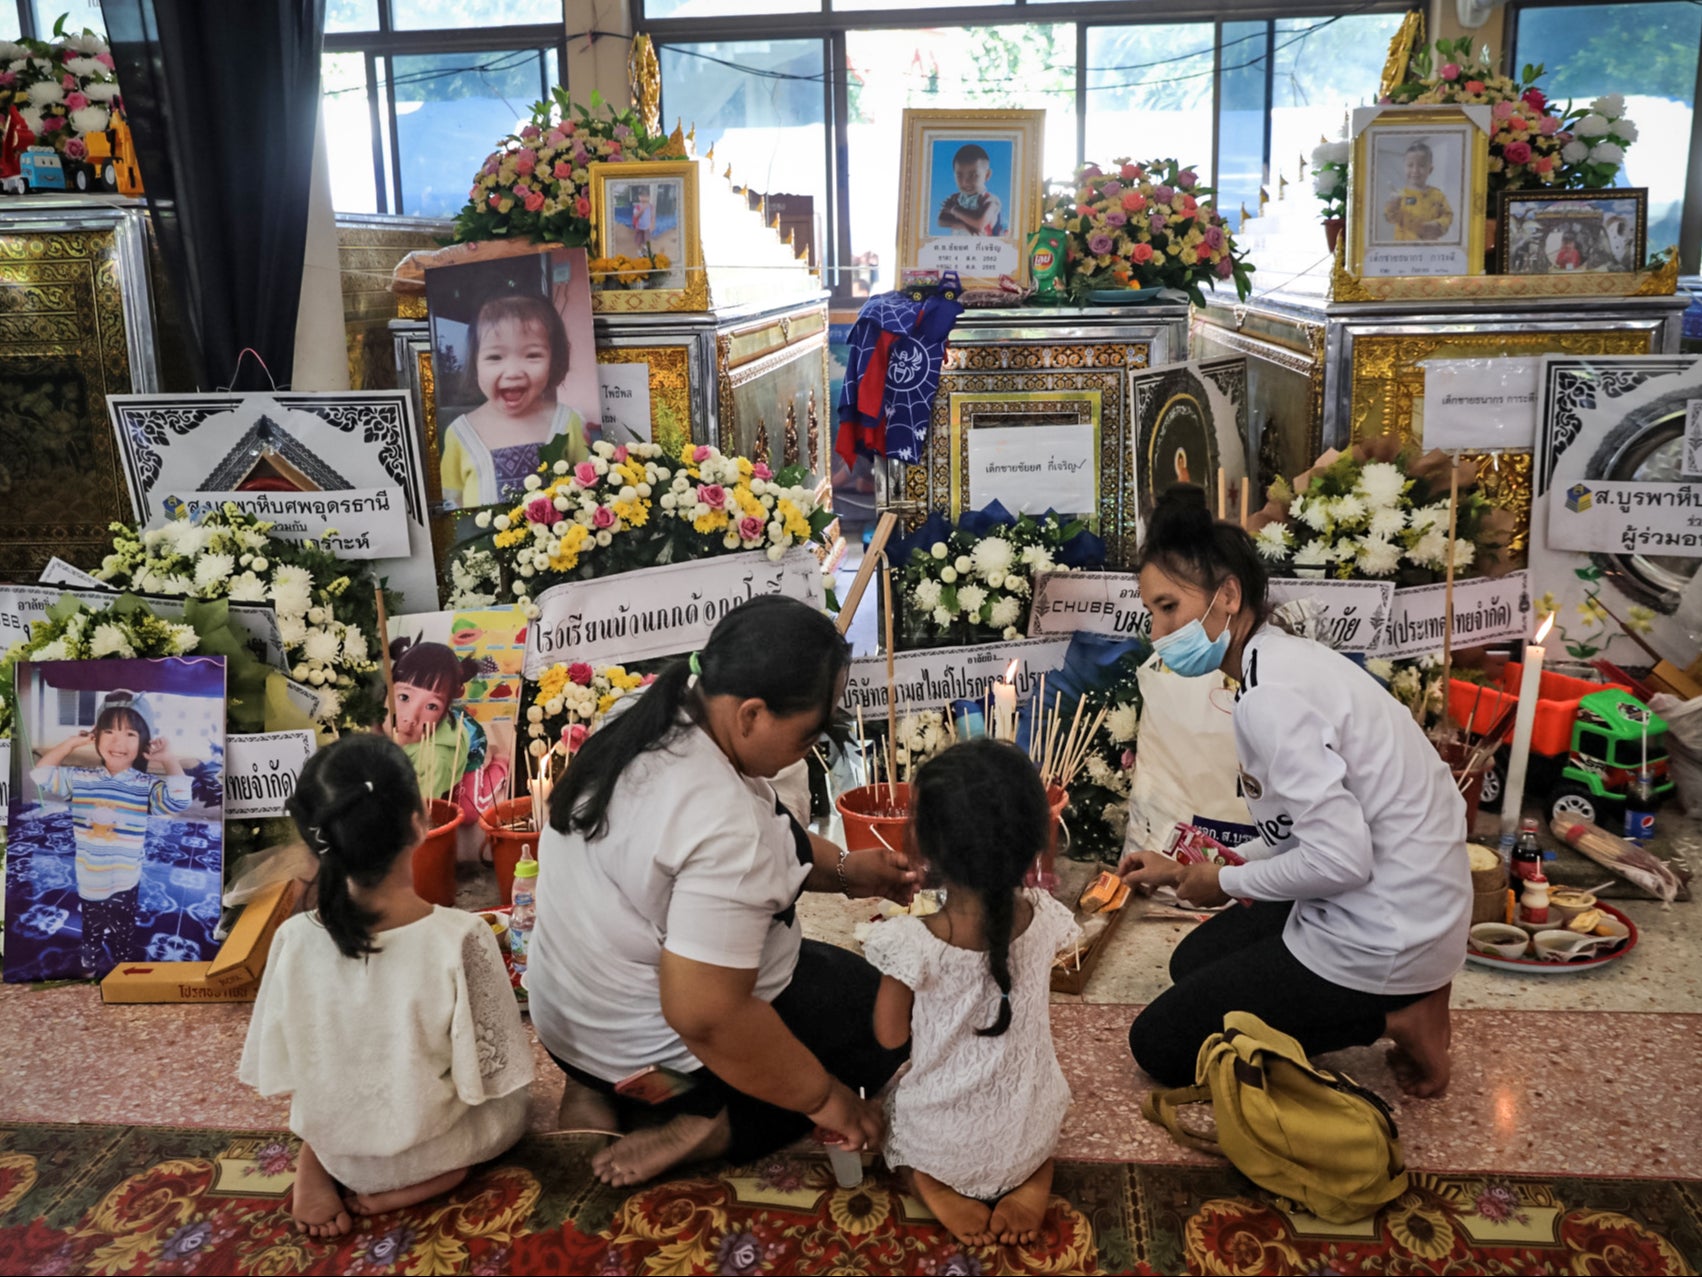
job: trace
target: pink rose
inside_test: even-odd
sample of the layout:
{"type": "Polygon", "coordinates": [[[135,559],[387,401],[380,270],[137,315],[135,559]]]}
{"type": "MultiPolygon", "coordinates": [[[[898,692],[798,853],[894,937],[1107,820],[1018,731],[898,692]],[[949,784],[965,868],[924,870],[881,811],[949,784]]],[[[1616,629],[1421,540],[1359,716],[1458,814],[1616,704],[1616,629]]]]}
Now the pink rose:
{"type": "Polygon", "coordinates": [[[1483,82],[1479,80],[1466,81],[1464,87],[1467,93],[1475,95],[1482,94],[1485,90],[1485,86],[1483,82]]]}
{"type": "Polygon", "coordinates": [[[1181,213],[1184,215],[1190,215],[1196,212],[1198,208],[1198,203],[1192,195],[1183,197],[1181,213]]]}
{"type": "Polygon", "coordinates": [[[1126,771],[1132,768],[1135,762],[1135,756],[1132,750],[1124,750],[1120,758],[1120,765],[1121,769],[1126,771]]]}
{"type": "Polygon", "coordinates": [[[588,686],[592,683],[594,676],[594,669],[589,663],[581,662],[574,662],[569,667],[568,676],[570,681],[580,686],[588,686]]]}
{"type": "Polygon", "coordinates": [[[593,526],[599,530],[605,530],[613,527],[618,521],[618,517],[609,506],[599,505],[593,513],[593,526]]]}
{"type": "Polygon", "coordinates": [[[552,173],[555,178],[559,180],[566,180],[571,177],[572,169],[572,165],[568,162],[564,160],[558,160],[554,165],[552,169],[552,173]]]}
{"type": "Polygon", "coordinates": [[[1528,131],[1529,126],[1526,120],[1521,116],[1515,115],[1508,120],[1508,127],[1515,132],[1523,132],[1528,131]]]}
{"type": "Polygon", "coordinates": [[[69,159],[80,160],[87,156],[87,144],[79,137],[71,137],[64,145],[63,152],[69,159]]]}
{"type": "Polygon", "coordinates": [[[576,131],[577,125],[575,121],[571,120],[567,120],[562,123],[560,128],[563,133],[568,136],[572,136],[576,131]]]}
{"type": "Polygon", "coordinates": [[[573,723],[564,728],[561,734],[562,743],[570,755],[577,753],[584,743],[589,733],[585,723],[573,723]]]}
{"type": "Polygon", "coordinates": [[[590,208],[588,198],[584,196],[578,196],[575,200],[574,208],[576,216],[580,218],[589,218],[590,208]]]}
{"type": "Polygon", "coordinates": [[[534,140],[541,135],[541,130],[537,125],[529,123],[521,130],[520,135],[522,139],[529,142],[534,140]]]}
{"type": "Polygon", "coordinates": [[[1553,136],[1559,131],[1560,121],[1554,117],[1544,116],[1539,122],[1539,130],[1543,136],[1553,136]]]}
{"type": "Polygon", "coordinates": [[[756,541],[763,538],[766,525],[764,519],[757,516],[751,515],[740,519],[738,530],[742,539],[746,541],[756,541]]]}
{"type": "Polygon", "coordinates": [[[1105,197],[1115,197],[1121,193],[1124,188],[1120,182],[1114,180],[1105,182],[1100,189],[1100,194],[1105,197]]]}
{"type": "Polygon", "coordinates": [[[562,130],[561,126],[558,125],[549,133],[546,140],[550,146],[559,147],[564,144],[568,135],[562,130]]]}
{"type": "Polygon", "coordinates": [[[76,77],[70,73],[66,73],[62,78],[61,84],[63,88],[69,91],[75,90],[79,87],[79,83],[76,77]]]}
{"type": "Polygon", "coordinates": [[[536,152],[530,149],[524,149],[515,154],[515,170],[521,175],[529,175],[535,171],[538,160],[536,152]]]}
{"type": "Polygon", "coordinates": [[[558,514],[552,501],[547,497],[535,496],[525,505],[525,515],[531,523],[548,525],[556,521],[558,514]]]}
{"type": "Polygon", "coordinates": [[[1520,165],[1529,161],[1532,153],[1530,145],[1522,140],[1507,144],[1503,149],[1503,157],[1509,164],[1520,165]]]}
{"type": "Polygon", "coordinates": [[[1127,163],[1122,166],[1120,171],[1123,178],[1127,180],[1133,180],[1137,179],[1141,176],[1142,172],[1140,167],[1132,163],[1127,163]]]}
{"type": "Polygon", "coordinates": [[[594,463],[590,461],[582,461],[574,467],[574,478],[581,487],[588,488],[596,486],[598,475],[594,463]]]}
{"type": "Polygon", "coordinates": [[[73,111],[83,109],[90,105],[90,99],[84,94],[80,92],[72,92],[67,95],[65,102],[67,109],[73,111]]]}
{"type": "Polygon", "coordinates": [[[1457,64],[1449,63],[1442,66],[1439,73],[1443,80],[1452,81],[1457,80],[1461,73],[1461,67],[1457,64]]]}
{"type": "Polygon", "coordinates": [[[706,460],[711,456],[713,450],[709,446],[703,445],[699,445],[694,449],[693,456],[694,463],[701,463],[706,460]]]}
{"type": "Polygon", "coordinates": [[[489,195],[488,202],[490,207],[495,208],[499,206],[502,196],[498,193],[494,192],[489,195]]]}
{"type": "Polygon", "coordinates": [[[1492,118],[1501,121],[1507,120],[1513,115],[1514,107],[1512,103],[1503,101],[1495,104],[1492,108],[1492,118]]]}
{"type": "Polygon", "coordinates": [[[629,458],[629,451],[625,443],[617,446],[613,454],[613,461],[617,464],[624,464],[629,458]]]}
{"type": "Polygon", "coordinates": [[[95,60],[109,70],[114,70],[116,66],[115,60],[113,56],[110,52],[104,52],[99,54],[95,55],[95,60]]]}
{"type": "Polygon", "coordinates": [[[1131,259],[1138,264],[1145,264],[1153,258],[1154,251],[1149,243],[1136,243],[1130,251],[1131,259]]]}
{"type": "Polygon", "coordinates": [[[1083,171],[1083,176],[1087,178],[1097,178],[1103,175],[1103,171],[1097,164],[1089,164],[1083,171]]]}
{"type": "Polygon", "coordinates": [[[753,466],[753,478],[760,479],[766,481],[773,477],[773,473],[768,465],[762,462],[756,462],[753,466]]]}
{"type": "Polygon", "coordinates": [[[1123,196],[1121,203],[1123,210],[1130,213],[1139,212],[1146,208],[1147,202],[1145,196],[1138,192],[1131,191],[1123,196]]]}
{"type": "Polygon", "coordinates": [[[8,70],[0,73],[0,88],[6,87],[10,87],[16,83],[17,77],[16,73],[8,70]]]}
{"type": "Polygon", "coordinates": [[[1533,87],[1522,93],[1521,100],[1529,106],[1536,112],[1540,113],[1546,111],[1547,101],[1545,94],[1539,88],[1533,87]]]}
{"type": "Polygon", "coordinates": [[[697,497],[698,501],[714,510],[724,509],[726,504],[726,493],[724,488],[717,484],[708,484],[700,486],[697,490],[697,497]]]}
{"type": "Polygon", "coordinates": [[[1551,156],[1544,156],[1534,161],[1532,166],[1535,171],[1542,174],[1549,174],[1554,170],[1555,164],[1555,159],[1551,156]]]}
{"type": "Polygon", "coordinates": [[[46,134],[58,131],[64,128],[66,123],[63,117],[51,116],[43,120],[40,130],[41,134],[46,134]]]}
{"type": "Polygon", "coordinates": [[[524,205],[528,212],[536,213],[540,211],[545,202],[545,198],[541,193],[534,191],[525,196],[524,205]]]}

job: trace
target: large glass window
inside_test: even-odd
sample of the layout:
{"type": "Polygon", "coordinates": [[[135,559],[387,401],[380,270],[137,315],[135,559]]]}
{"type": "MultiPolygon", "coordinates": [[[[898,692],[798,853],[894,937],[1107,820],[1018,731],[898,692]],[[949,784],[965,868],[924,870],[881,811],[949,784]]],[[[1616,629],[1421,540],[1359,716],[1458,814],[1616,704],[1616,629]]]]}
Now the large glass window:
{"type": "Polygon", "coordinates": [[[0,0],[0,39],[14,40],[22,33],[22,28],[20,14],[16,7],[5,4],[0,0]]]}
{"type": "Polygon", "coordinates": [[[327,33],[359,32],[376,30],[379,26],[379,0],[327,0],[325,27],[327,33]]]}
{"type": "Polygon", "coordinates": [[[507,25],[564,23],[564,0],[391,0],[394,27],[398,30],[439,30],[477,28],[507,25]]]}
{"type": "Polygon", "coordinates": [[[1620,184],[1649,189],[1648,248],[1654,252],[1678,243],[1687,180],[1699,180],[1688,172],[1698,57],[1702,44],[1702,4],[1665,2],[1522,8],[1518,14],[1513,58],[1517,66],[1541,63],[1545,68],[1543,83],[1552,98],[1586,103],[1606,94],[1621,93],[1639,135],[1627,152],[1620,184]]]}
{"type": "Polygon", "coordinates": [[[840,263],[842,280],[853,281],[851,293],[879,292],[896,286],[895,257],[903,111],[906,107],[936,109],[1046,109],[1043,173],[1066,173],[1074,166],[1076,151],[1074,23],[982,27],[855,31],[846,35],[848,122],[850,263],[840,263]]]}
{"type": "Polygon", "coordinates": [[[821,7],[820,0],[646,0],[645,11],[648,18],[706,19],[787,13],[817,12],[821,7]]]}
{"type": "MultiPolygon", "coordinates": [[[[1210,174],[1213,165],[1214,23],[1093,27],[1087,33],[1087,91],[1086,157],[1097,164],[1124,157],[1141,160],[1171,156],[1210,174]]],[[[1053,157],[1051,171],[1060,178],[1068,170],[1053,157]]]]}
{"type": "Polygon", "coordinates": [[[341,212],[378,213],[378,192],[389,185],[382,162],[375,164],[371,87],[367,75],[367,59],[361,53],[329,53],[322,55],[321,78],[322,111],[333,207],[341,212]]]}
{"type": "Polygon", "coordinates": [[[60,16],[65,16],[64,30],[73,33],[88,29],[104,34],[106,27],[99,0],[33,0],[35,31],[40,38],[49,38],[60,16]]]}

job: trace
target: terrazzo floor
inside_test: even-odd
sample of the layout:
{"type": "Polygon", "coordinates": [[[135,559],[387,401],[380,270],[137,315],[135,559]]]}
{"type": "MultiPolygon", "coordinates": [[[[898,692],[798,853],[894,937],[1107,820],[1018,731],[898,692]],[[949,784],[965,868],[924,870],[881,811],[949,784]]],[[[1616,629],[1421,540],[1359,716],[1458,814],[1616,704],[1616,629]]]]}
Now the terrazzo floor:
{"type": "MultiPolygon", "coordinates": [[[[1623,964],[1596,973],[1525,979],[1469,967],[1454,984],[1455,1083],[1442,1101],[1403,1101],[1378,1047],[1348,1050],[1326,1060],[1394,1101],[1409,1166],[1438,1171],[1702,1178],[1702,1116],[1693,1101],[1702,1091],[1702,932],[1694,904],[1620,903],[1642,931],[1640,944],[1623,964]]],[[[0,1042],[12,1044],[0,1094],[0,1122],[64,1121],[261,1128],[285,1125],[287,1103],[259,1097],[234,1080],[250,1010],[244,1005],[104,1006],[92,985],[0,986],[0,1042]]],[[[1053,1029],[1075,1099],[1058,1151],[1064,1158],[1152,1162],[1204,1161],[1140,1117],[1140,1100],[1148,1088],[1126,1051],[1126,1029],[1137,1010],[1166,986],[1165,966],[1171,948],[1193,922],[1151,906],[1123,923],[1083,995],[1054,995],[1053,1029]]],[[[845,945],[873,905],[811,895],[800,906],[806,934],[845,945]]],[[[533,1129],[552,1130],[561,1086],[558,1072],[540,1048],[533,1097],[533,1129]]],[[[486,886],[474,879],[462,899],[477,904],[486,886]]]]}

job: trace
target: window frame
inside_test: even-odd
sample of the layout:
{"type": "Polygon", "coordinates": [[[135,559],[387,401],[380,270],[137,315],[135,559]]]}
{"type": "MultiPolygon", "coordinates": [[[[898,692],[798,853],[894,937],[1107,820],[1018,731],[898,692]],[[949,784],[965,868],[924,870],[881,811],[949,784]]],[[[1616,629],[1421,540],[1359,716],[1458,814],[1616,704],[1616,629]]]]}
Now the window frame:
{"type": "MultiPolygon", "coordinates": [[[[1172,7],[1152,0],[1064,0],[1055,3],[1018,0],[1008,4],[957,7],[835,11],[830,0],[820,0],[820,9],[801,13],[647,19],[643,0],[628,0],[632,30],[649,34],[656,47],[747,41],[820,40],[824,42],[825,165],[829,207],[823,210],[824,243],[834,250],[822,256],[834,306],[852,306],[849,167],[849,98],[845,39],[850,31],[922,29],[945,26],[953,27],[1074,24],[1076,28],[1075,106],[1076,112],[1076,153],[1071,167],[1084,161],[1089,90],[1086,68],[1090,28],[1210,23],[1212,27],[1212,185],[1217,188],[1222,104],[1223,29],[1226,22],[1264,21],[1267,25],[1264,59],[1266,115],[1263,160],[1266,183],[1270,181],[1270,103],[1273,89],[1275,25],[1279,19],[1342,17],[1427,10],[1413,0],[1320,0],[1300,6],[1263,0],[1181,0],[1172,7]]],[[[662,118],[668,118],[666,83],[662,84],[662,118]]]]}
{"type": "MultiPolygon", "coordinates": [[[[1680,218],[1679,263],[1681,273],[1695,275],[1702,267],[1702,160],[1702,54],[1699,55],[1692,101],[1692,122],[1688,151],[1688,165],[1680,218]]],[[[1520,64],[1517,54],[1519,23],[1525,14],[1535,11],[1601,5],[1609,0],[1508,0],[1502,41],[1504,74],[1515,75],[1520,64]]],[[[1687,3],[1691,0],[1643,0],[1650,3],[1687,3]]],[[[1657,251],[1667,246],[1650,244],[1649,249],[1657,251]]]]}

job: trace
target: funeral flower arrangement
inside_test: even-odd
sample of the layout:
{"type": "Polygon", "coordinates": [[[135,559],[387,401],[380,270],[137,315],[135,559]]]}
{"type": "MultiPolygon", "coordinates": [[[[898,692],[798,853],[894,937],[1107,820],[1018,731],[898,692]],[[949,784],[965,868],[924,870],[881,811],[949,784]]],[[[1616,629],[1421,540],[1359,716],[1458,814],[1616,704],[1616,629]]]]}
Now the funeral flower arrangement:
{"type": "Polygon", "coordinates": [[[594,258],[588,262],[588,271],[595,286],[601,289],[628,290],[648,287],[653,277],[670,269],[671,261],[665,254],[655,253],[636,258],[623,255],[594,258]]]}
{"type": "Polygon", "coordinates": [[[618,111],[594,91],[588,107],[575,104],[562,87],[555,88],[549,100],[534,104],[530,120],[515,133],[503,138],[475,175],[467,203],[455,217],[454,242],[512,238],[580,247],[590,243],[592,226],[589,167],[593,163],[615,163],[653,158],[668,143],[666,138],[646,133],[636,110],[618,111]]]}
{"type": "Polygon", "coordinates": [[[1215,190],[1201,184],[1196,172],[1171,158],[1138,163],[1122,158],[1105,169],[1095,164],[1077,169],[1072,182],[1045,197],[1044,224],[1067,232],[1067,287],[1071,300],[1079,304],[1095,290],[1164,287],[1185,292],[1197,305],[1205,305],[1200,285],[1233,280],[1239,299],[1248,295],[1253,267],[1235,243],[1228,226],[1210,198],[1215,190]]]}
{"type": "Polygon", "coordinates": [[[1035,573],[1101,565],[1104,557],[1104,544],[1080,522],[1055,515],[1013,517],[996,503],[952,526],[938,514],[889,551],[894,563],[902,564],[899,586],[904,618],[901,634],[895,635],[900,648],[954,646],[1016,638],[1027,632],[1035,573]]]}
{"type": "Polygon", "coordinates": [[[1083,763],[1070,782],[1065,826],[1068,831],[1068,854],[1074,859],[1115,861],[1121,855],[1127,826],[1142,703],[1138,678],[1139,666],[1151,656],[1151,646],[1141,639],[1117,640],[1080,634],[1072,644],[1063,672],[1054,677],[1047,693],[1047,714],[1057,708],[1068,722],[1077,716],[1072,701],[1080,700],[1082,725],[1105,718],[1091,737],[1083,763]]]}
{"type": "Polygon", "coordinates": [[[1489,192],[1491,210],[1498,192],[1544,186],[1567,188],[1601,188],[1613,184],[1627,147],[1639,137],[1635,124],[1624,117],[1625,100],[1617,94],[1595,100],[1589,107],[1556,107],[1537,84],[1545,67],[1526,64],[1517,79],[1500,74],[1487,48],[1475,51],[1469,36],[1416,51],[1405,81],[1394,89],[1390,99],[1396,103],[1489,105],[1493,124],[1489,142],[1489,192]]]}
{"type": "Polygon", "coordinates": [[[528,751],[537,758],[554,749],[571,758],[619,701],[654,682],[655,674],[641,674],[617,665],[596,668],[585,662],[558,663],[545,670],[535,685],[532,701],[526,711],[528,751]]]}
{"type": "Polygon", "coordinates": [[[725,455],[713,447],[687,444],[676,457],[655,444],[612,445],[599,440],[590,458],[575,464],[547,456],[538,474],[529,475],[515,503],[481,510],[474,515],[476,526],[487,534],[461,552],[460,561],[493,549],[504,599],[518,600],[534,615],[531,596],[563,580],[599,577],[638,568],[761,549],[776,562],[790,549],[819,539],[832,520],[832,512],[819,504],[801,466],[774,472],[762,463],[725,455]]]}
{"type": "Polygon", "coordinates": [[[372,677],[380,667],[368,635],[376,632],[375,579],[366,565],[345,563],[317,542],[289,542],[271,536],[272,525],[229,505],[194,522],[182,516],[156,529],[142,530],[114,523],[114,546],[94,575],[118,589],[192,600],[273,604],[289,674],[319,696],[319,720],[327,726],[364,727],[382,718],[382,696],[372,677]]]}
{"type": "Polygon", "coordinates": [[[1269,504],[1250,521],[1259,553],[1276,569],[1341,578],[1396,579],[1400,585],[1426,584],[1442,578],[1451,556],[1456,575],[1495,575],[1505,569],[1505,549],[1512,530],[1511,515],[1493,508],[1476,485],[1476,467],[1463,465],[1454,541],[1449,541],[1449,459],[1438,450],[1420,457],[1389,439],[1361,443],[1345,454],[1328,453],[1315,467],[1290,484],[1280,479],[1269,489],[1269,504]]]}
{"type": "Polygon", "coordinates": [[[1324,205],[1321,217],[1327,220],[1345,219],[1349,168],[1351,159],[1352,143],[1345,140],[1329,141],[1324,139],[1312,152],[1311,159],[1315,193],[1324,205]]]}
{"type": "Polygon", "coordinates": [[[897,720],[897,742],[893,757],[902,778],[913,777],[917,768],[940,753],[957,739],[954,729],[947,725],[943,711],[935,709],[903,714],[897,720]]]}
{"type": "Polygon", "coordinates": [[[53,40],[0,41],[0,118],[15,105],[28,129],[37,136],[37,145],[49,146],[71,159],[84,159],[89,151],[81,135],[103,131],[110,125],[112,111],[121,106],[114,60],[104,39],[93,32],[66,33],[63,15],[55,25],[53,40]]]}

